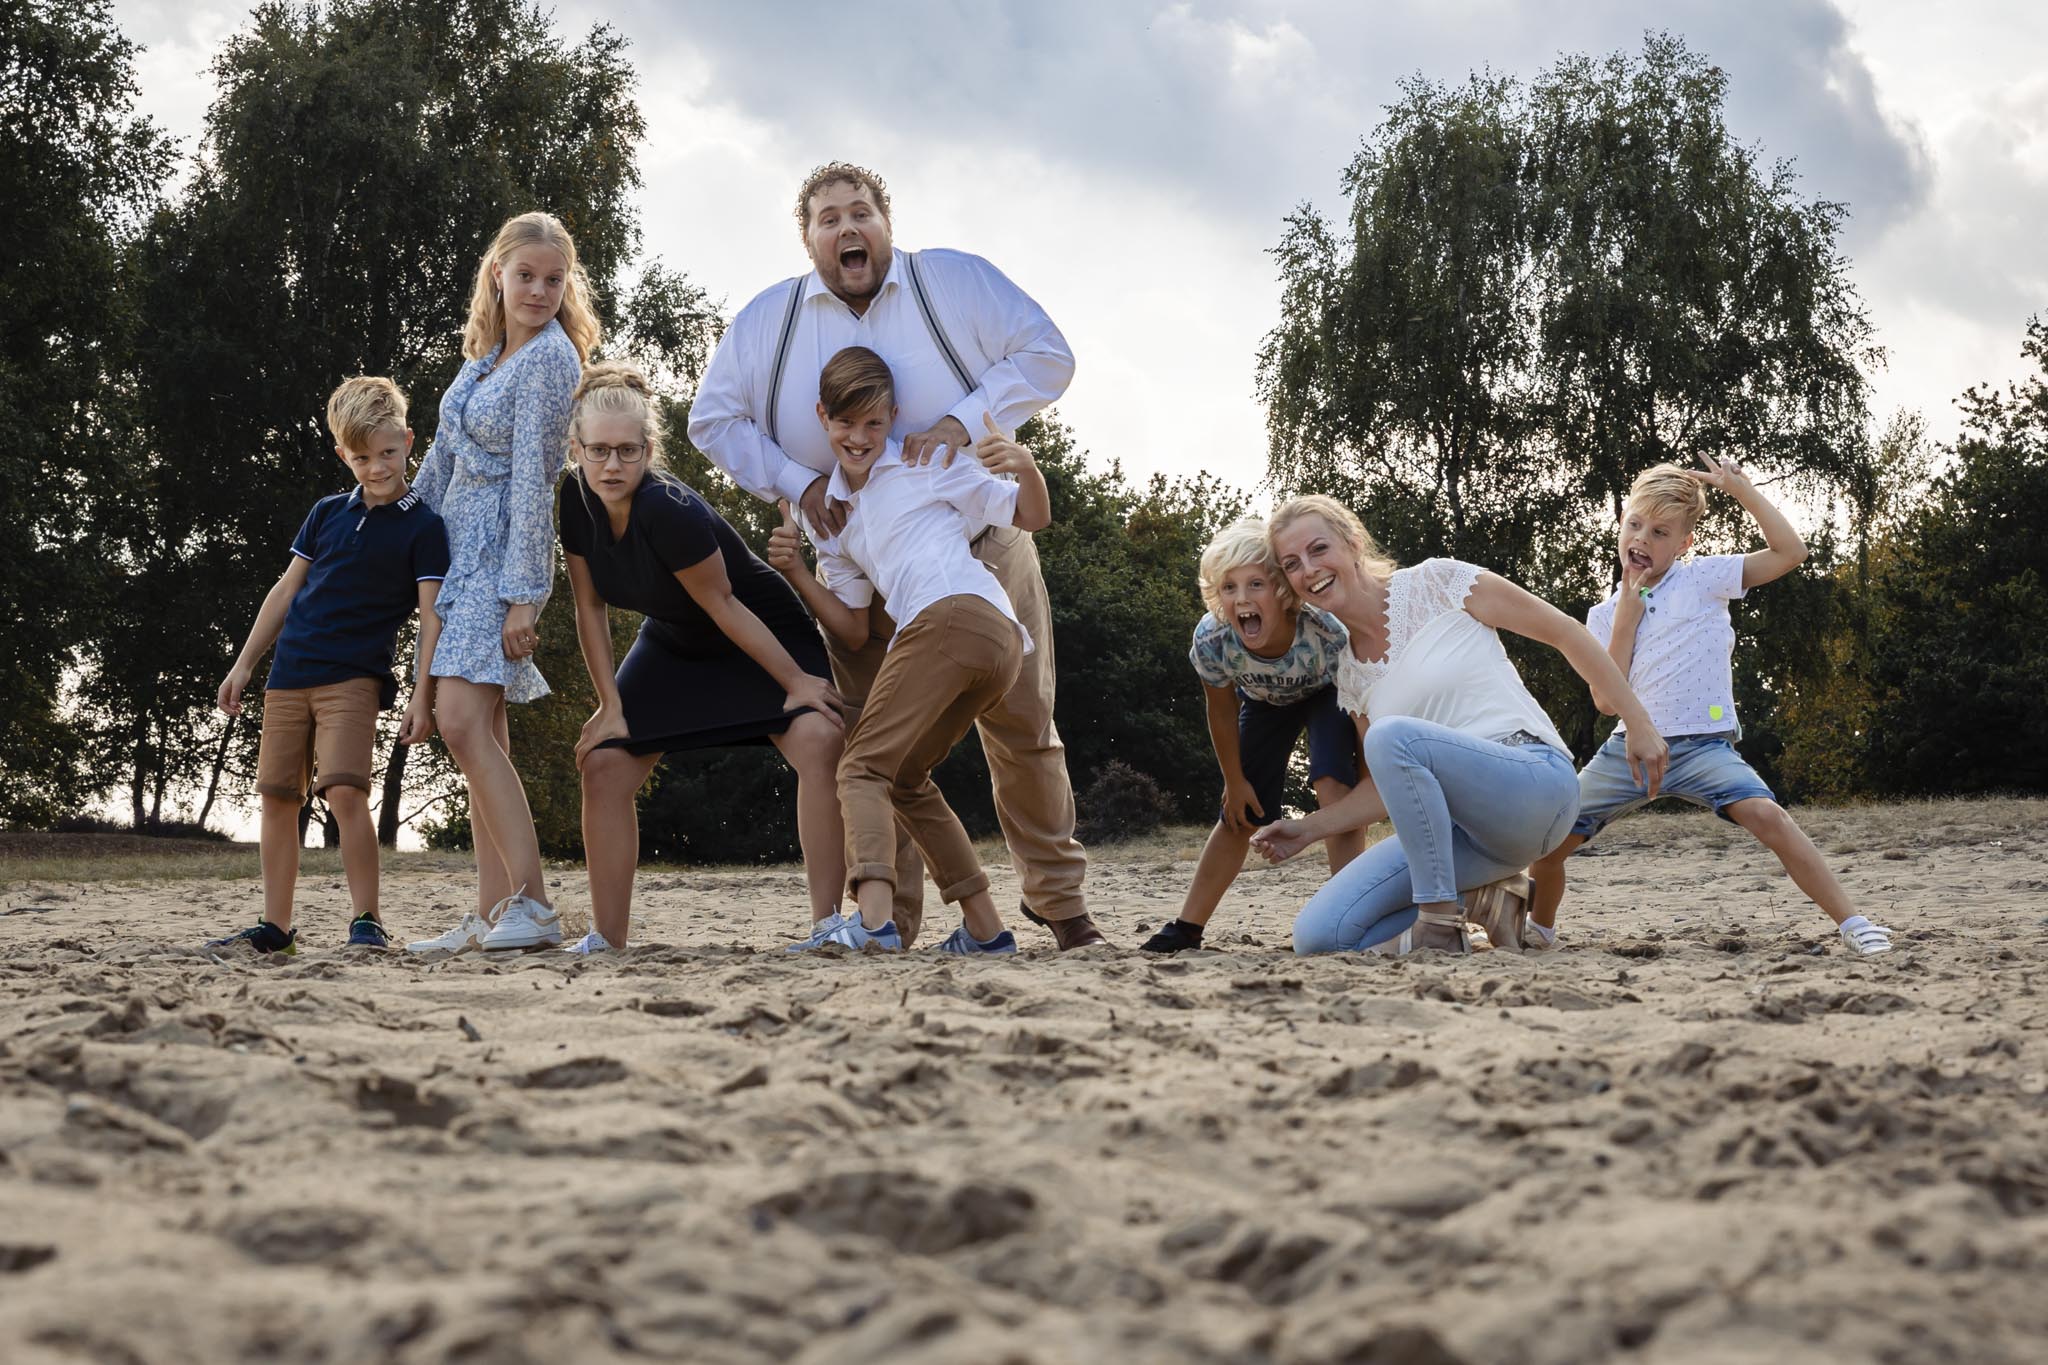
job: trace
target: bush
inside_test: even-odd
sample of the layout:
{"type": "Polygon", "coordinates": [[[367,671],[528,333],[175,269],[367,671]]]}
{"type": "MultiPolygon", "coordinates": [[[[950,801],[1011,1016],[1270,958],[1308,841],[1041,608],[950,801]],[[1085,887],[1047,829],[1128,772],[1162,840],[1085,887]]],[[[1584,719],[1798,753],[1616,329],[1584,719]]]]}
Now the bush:
{"type": "Polygon", "coordinates": [[[1077,837],[1085,844],[1107,844],[1119,842],[1153,832],[1162,825],[1170,808],[1169,799],[1152,777],[1119,760],[1110,760],[1099,769],[1095,778],[1077,800],[1077,837]]]}

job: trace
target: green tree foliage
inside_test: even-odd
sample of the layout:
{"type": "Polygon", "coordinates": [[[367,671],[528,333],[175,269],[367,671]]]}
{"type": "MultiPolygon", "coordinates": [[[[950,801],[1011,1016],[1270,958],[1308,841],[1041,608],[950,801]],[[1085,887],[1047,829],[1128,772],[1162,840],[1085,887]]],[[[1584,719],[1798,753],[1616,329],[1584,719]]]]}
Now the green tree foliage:
{"type": "Polygon", "coordinates": [[[1913,509],[1874,569],[1876,623],[1870,663],[1875,715],[1868,732],[1869,772],[1880,789],[1907,793],[2048,789],[2048,569],[2048,326],[2038,317],[2030,322],[2022,352],[2037,372],[2002,391],[1973,388],[1961,400],[1964,430],[1928,497],[1913,509]]]}
{"type": "MultiPolygon", "coordinates": [[[[284,566],[293,532],[315,498],[348,486],[324,423],[324,398],[339,380],[354,373],[387,373],[409,392],[420,453],[432,437],[440,393],[460,363],[460,336],[478,258],[506,216],[540,207],[564,219],[611,318],[607,285],[635,249],[635,146],[644,132],[621,36],[600,25],[572,45],[532,0],[340,0],[320,7],[263,3],[218,55],[204,147],[178,205],[157,215],[138,251],[142,312],[136,374],[149,439],[135,494],[106,526],[123,579],[114,611],[95,635],[82,690],[103,749],[129,772],[138,825],[158,813],[147,793],[205,781],[205,760],[226,751],[210,696],[262,596],[284,566]]],[[[236,730],[244,766],[255,727],[247,720],[236,730]]]]}
{"type": "MultiPolygon", "coordinates": [[[[1270,471],[1277,485],[1343,496],[1401,560],[1449,554],[1494,568],[1579,617],[1613,582],[1612,522],[1630,480],[1649,464],[1723,450],[1739,454],[1779,496],[1854,497],[1873,482],[1862,364],[1871,359],[1870,330],[1837,248],[1841,207],[1800,198],[1788,166],[1766,166],[1727,132],[1722,115],[1726,75],[1672,37],[1650,36],[1640,55],[1566,59],[1528,84],[1484,73],[1455,88],[1415,78],[1346,171],[1350,231],[1342,236],[1307,206],[1292,216],[1279,247],[1283,314],[1259,355],[1259,393],[1269,403],[1270,471]]],[[[1748,614],[1745,666],[1767,680],[1795,666],[1814,642],[1826,595],[1776,585],[1748,614]]],[[[1515,645],[1532,688],[1583,754],[1597,737],[1590,698],[1557,658],[1515,645]]],[[[1702,530],[1702,547],[1752,545],[1755,535],[1730,503],[1716,507],[1702,530]]],[[[1754,735],[1771,727],[1768,680],[1742,703],[1754,735]]]]}
{"type": "Polygon", "coordinates": [[[76,640],[92,626],[107,591],[98,519],[124,482],[126,392],[115,384],[135,324],[123,290],[123,249],[152,207],[175,152],[157,128],[133,112],[135,47],[117,32],[105,1],[0,0],[0,219],[12,267],[0,275],[0,616],[8,625],[0,634],[0,822],[42,823],[79,808],[95,784],[75,729],[62,713],[64,673],[77,662],[76,640]]]}

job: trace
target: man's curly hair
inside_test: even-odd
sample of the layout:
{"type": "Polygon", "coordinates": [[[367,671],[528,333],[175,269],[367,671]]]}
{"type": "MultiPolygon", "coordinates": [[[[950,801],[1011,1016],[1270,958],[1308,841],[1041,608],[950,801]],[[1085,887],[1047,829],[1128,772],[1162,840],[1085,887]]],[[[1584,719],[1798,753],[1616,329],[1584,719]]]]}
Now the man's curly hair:
{"type": "Polygon", "coordinates": [[[812,170],[797,193],[795,205],[795,216],[800,236],[806,236],[809,228],[809,201],[819,190],[832,183],[847,182],[866,188],[873,195],[877,208],[885,220],[893,221],[889,196],[882,178],[871,170],[851,163],[830,162],[812,170]]]}

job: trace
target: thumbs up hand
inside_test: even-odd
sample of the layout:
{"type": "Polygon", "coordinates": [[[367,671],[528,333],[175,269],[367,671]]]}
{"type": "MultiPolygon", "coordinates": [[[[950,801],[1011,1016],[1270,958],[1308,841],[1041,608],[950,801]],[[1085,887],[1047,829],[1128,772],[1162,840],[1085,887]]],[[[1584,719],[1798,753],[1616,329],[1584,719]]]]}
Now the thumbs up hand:
{"type": "Polygon", "coordinates": [[[985,433],[974,445],[975,456],[984,468],[995,474],[1018,474],[1036,467],[1031,451],[1017,443],[997,425],[991,413],[983,412],[985,433]]]}
{"type": "Polygon", "coordinates": [[[781,519],[780,524],[770,532],[766,556],[768,564],[787,577],[793,577],[803,574],[806,568],[802,552],[800,528],[786,499],[779,499],[777,504],[781,519]]]}

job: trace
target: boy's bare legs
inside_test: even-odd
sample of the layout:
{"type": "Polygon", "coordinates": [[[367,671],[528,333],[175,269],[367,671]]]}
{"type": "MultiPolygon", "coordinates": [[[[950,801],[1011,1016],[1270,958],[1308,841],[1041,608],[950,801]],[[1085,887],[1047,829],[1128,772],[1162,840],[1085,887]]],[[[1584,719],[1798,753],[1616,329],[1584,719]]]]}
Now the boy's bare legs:
{"type": "Polygon", "coordinates": [[[1201,852],[1195,873],[1179,913],[1180,919],[1194,925],[1205,926],[1213,915],[1224,895],[1242,870],[1250,842],[1250,833],[1237,834],[1220,820],[1213,828],[1201,852]]]}
{"type": "Polygon", "coordinates": [[[814,924],[837,912],[846,876],[846,848],[843,812],[837,788],[837,771],[844,744],[844,730],[816,712],[796,716],[787,731],[770,739],[798,776],[797,821],[814,924]]]}
{"type": "Polygon", "coordinates": [[[298,818],[301,803],[295,798],[266,794],[262,798],[259,853],[263,884],[264,920],[285,931],[291,928],[296,880],[300,864],[300,833],[298,818]]]}
{"type": "Polygon", "coordinates": [[[1811,840],[1783,808],[1770,798],[1756,797],[1735,802],[1726,808],[1726,814],[1756,837],[1777,856],[1795,885],[1838,925],[1856,913],[1848,895],[1811,840]]]}
{"type": "MultiPolygon", "coordinates": [[[[1360,828],[1326,836],[1324,842],[1330,873],[1334,875],[1363,852],[1366,846],[1366,830],[1360,828]]],[[[1315,779],[1312,785],[1320,808],[1327,808],[1349,795],[1353,787],[1330,777],[1315,779]]]]}
{"type": "Polygon", "coordinates": [[[634,798],[662,755],[636,755],[619,748],[597,748],[587,755],[581,772],[582,828],[591,899],[593,927],[616,949],[626,946],[630,920],[630,905],[640,842],[634,798]]]}
{"type": "Polygon", "coordinates": [[[342,864],[352,904],[352,917],[367,915],[381,923],[379,908],[379,859],[374,827],[370,819],[368,793],[354,786],[336,785],[328,787],[321,793],[333,813],[338,831],[342,864]]]}
{"type": "Polygon", "coordinates": [[[452,677],[438,678],[435,697],[438,726],[468,783],[472,823],[478,857],[481,894],[485,913],[508,895],[520,892],[544,906],[550,906],[529,804],[509,752],[509,730],[502,688],[452,677]]]}
{"type": "Polygon", "coordinates": [[[1571,833],[1560,846],[1531,865],[1529,871],[1532,887],[1529,909],[1530,921],[1545,928],[1554,928],[1556,915],[1566,889],[1565,861],[1573,851],[1587,842],[1586,837],[1571,833]]]}
{"type": "Polygon", "coordinates": [[[968,933],[979,942],[986,943],[1002,933],[1005,927],[990,894],[985,890],[965,896],[959,903],[968,933]]]}

